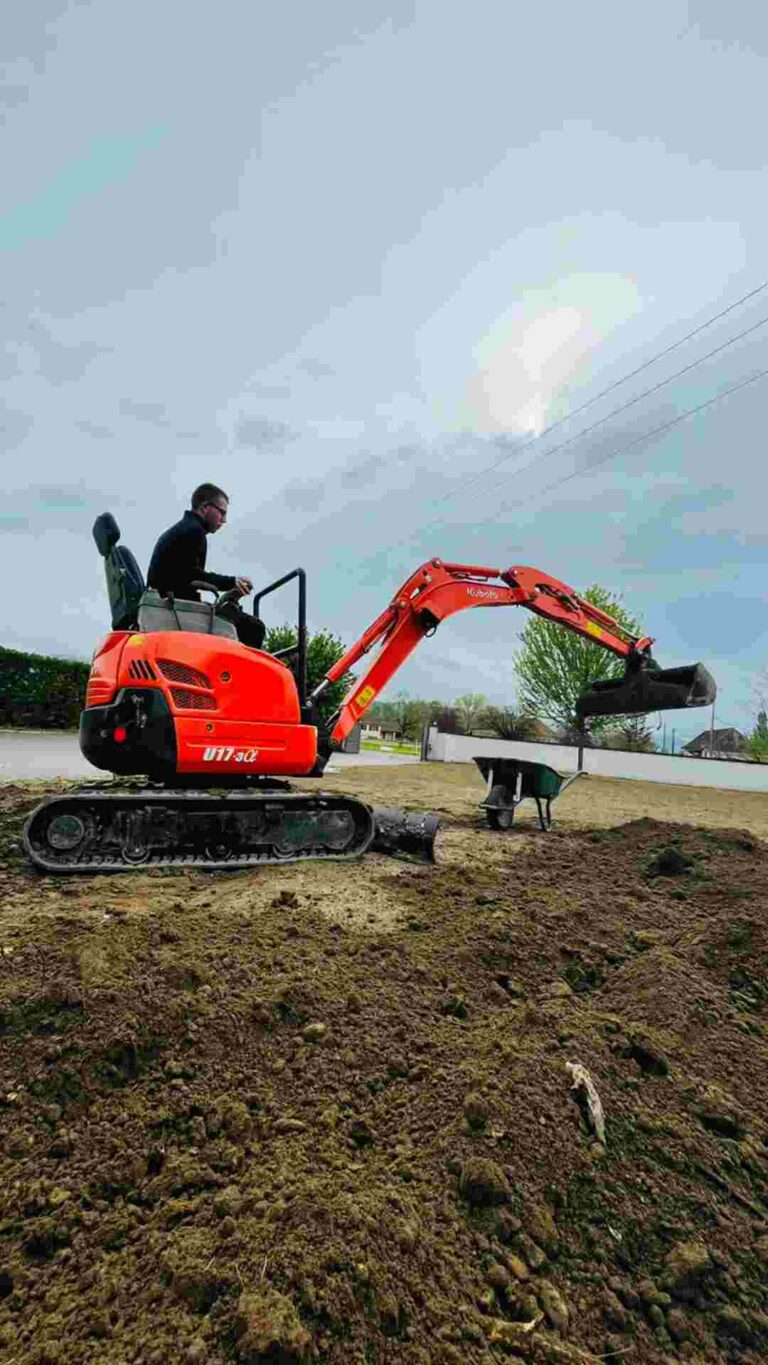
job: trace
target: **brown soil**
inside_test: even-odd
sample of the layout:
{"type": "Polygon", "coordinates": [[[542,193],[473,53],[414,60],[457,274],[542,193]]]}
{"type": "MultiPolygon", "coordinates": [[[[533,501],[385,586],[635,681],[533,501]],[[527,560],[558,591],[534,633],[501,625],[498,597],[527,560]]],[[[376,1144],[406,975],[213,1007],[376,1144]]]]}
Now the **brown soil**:
{"type": "Polygon", "coordinates": [[[487,830],[476,807],[484,788],[474,767],[433,765],[349,770],[324,782],[382,804],[405,804],[444,812],[435,868],[368,856],[355,865],[321,864],[222,874],[179,872],[57,879],[30,870],[17,846],[23,817],[43,792],[36,786],[0,786],[0,1357],[10,1365],[301,1362],[484,1365],[517,1353],[536,1361],[582,1361],[596,1355],[636,1362],[761,1362],[768,1354],[768,1118],[765,1004],[768,993],[768,797],[592,779],[576,783],[553,808],[557,826],[543,835],[525,803],[508,833],[487,830]],[[586,1068],[604,1109],[605,1143],[599,1141],[569,1063],[586,1068]]]}

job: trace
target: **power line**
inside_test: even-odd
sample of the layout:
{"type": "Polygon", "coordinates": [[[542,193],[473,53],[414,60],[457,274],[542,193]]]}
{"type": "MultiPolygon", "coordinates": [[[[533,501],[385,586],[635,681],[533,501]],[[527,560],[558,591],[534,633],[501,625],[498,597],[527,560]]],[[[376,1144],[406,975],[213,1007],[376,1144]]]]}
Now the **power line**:
{"type": "Polygon", "coordinates": [[[524,472],[542,459],[552,455],[592,432],[600,426],[675,380],[681,377],[761,327],[768,323],[768,315],[688,365],[624,403],[590,425],[514,470],[513,473],[482,491],[487,494],[502,486],[510,479],[524,472]]]}
{"type": "MultiPolygon", "coordinates": [[[[768,279],[722,310],[704,321],[675,342],[663,349],[580,405],[571,412],[546,427],[488,466],[465,479],[433,504],[439,507],[523,451],[578,415],[639,374],[747,302],[768,289],[768,279]]],[[[444,524],[444,517],[414,529],[419,534],[444,524]]],[[[414,533],[394,544],[390,549],[405,545],[414,533]]],[[[621,411],[621,406],[608,416],[621,411]]],[[[729,344],[739,339],[737,335],[729,344]]],[[[709,357],[703,357],[699,364],[709,357]]],[[[586,432],[594,428],[588,427],[586,432]]]]}
{"type": "Polygon", "coordinates": [[[649,440],[653,437],[669,430],[688,418],[695,415],[721,401],[728,396],[768,376],[768,368],[734,385],[696,406],[685,411],[669,421],[644,433],[617,449],[591,463],[588,469],[579,469],[533,492],[529,497],[504,504],[495,515],[474,526],[471,530],[475,531],[498,520],[510,507],[524,505],[535,497],[560,486],[604,463],[649,440]]]}
{"type": "Polygon", "coordinates": [[[754,297],[768,288],[768,280],[737,300],[725,309],[713,316],[624,376],[609,385],[596,395],[580,405],[570,413],[552,423],[491,465],[471,476],[460,484],[458,488],[440,498],[437,505],[450,499],[463,489],[480,480],[485,474],[490,473],[515,455],[591,406],[628,381],[633,378],[754,297]]]}

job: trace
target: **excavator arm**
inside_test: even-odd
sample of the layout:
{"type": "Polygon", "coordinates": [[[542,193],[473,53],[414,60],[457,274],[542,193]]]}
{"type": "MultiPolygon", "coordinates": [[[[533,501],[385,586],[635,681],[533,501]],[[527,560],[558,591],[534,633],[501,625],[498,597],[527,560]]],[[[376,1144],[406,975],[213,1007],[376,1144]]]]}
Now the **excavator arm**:
{"type": "Polygon", "coordinates": [[[478,607],[521,606],[584,637],[628,661],[624,679],[596,684],[594,690],[581,697],[579,715],[639,713],[708,703],[715,695],[715,683],[700,663],[684,669],[660,670],[651,657],[652,637],[635,637],[606,613],[580,597],[568,586],[534,567],[518,566],[502,571],[497,568],[444,562],[436,558],[424,564],[404,583],[387,608],[332,668],[311,696],[316,700],[327,686],[339,680],[378,644],[379,650],[362,677],[354,681],[330,727],[330,740],[340,745],[422,638],[432,635],[441,622],[461,610],[478,607]]]}

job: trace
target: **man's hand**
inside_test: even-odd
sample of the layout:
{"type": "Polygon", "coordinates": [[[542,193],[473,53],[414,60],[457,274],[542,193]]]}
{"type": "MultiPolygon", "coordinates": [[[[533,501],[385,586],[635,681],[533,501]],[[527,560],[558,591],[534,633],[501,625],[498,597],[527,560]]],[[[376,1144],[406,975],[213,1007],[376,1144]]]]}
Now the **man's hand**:
{"type": "Polygon", "coordinates": [[[247,595],[253,590],[253,583],[248,577],[237,577],[236,584],[242,595],[247,595]]]}

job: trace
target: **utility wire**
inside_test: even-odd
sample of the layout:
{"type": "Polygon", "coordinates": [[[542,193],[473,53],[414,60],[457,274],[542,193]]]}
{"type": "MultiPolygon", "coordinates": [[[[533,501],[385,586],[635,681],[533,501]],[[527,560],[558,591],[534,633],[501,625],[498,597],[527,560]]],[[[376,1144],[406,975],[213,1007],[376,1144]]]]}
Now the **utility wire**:
{"type": "Polygon", "coordinates": [[[552,423],[491,465],[471,476],[460,484],[458,488],[438,499],[437,506],[455,496],[463,489],[480,480],[485,474],[490,473],[518,453],[574,417],[693,338],[749,300],[768,288],[768,280],[737,300],[725,309],[713,316],[624,376],[609,385],[596,395],[583,403],[568,414],[552,423]]]}
{"type": "MultiPolygon", "coordinates": [[[[572,411],[529,438],[488,466],[463,480],[454,488],[431,504],[439,507],[490,473],[593,405],[624,384],[750,300],[768,289],[768,279],[722,310],[709,318],[675,342],[663,349],[580,405],[572,411]]],[[[444,518],[437,518],[390,547],[397,548],[408,543],[414,533],[421,534],[444,523],[444,518]]],[[[622,411],[620,406],[610,416],[622,411]]]]}
{"type": "Polygon", "coordinates": [[[656,436],[670,430],[685,420],[709,408],[727,397],[768,376],[768,367],[730,387],[670,420],[644,433],[617,449],[594,461],[585,469],[579,469],[531,493],[528,498],[513,500],[503,505],[497,513],[472,527],[472,532],[497,521],[510,507],[524,505],[531,500],[580,476],[656,436]]]}
{"type": "Polygon", "coordinates": [[[768,315],[693,362],[632,398],[585,428],[533,458],[496,483],[483,490],[484,494],[492,492],[543,459],[552,455],[592,432],[612,418],[627,410],[634,405],[728,348],[744,337],[764,326],[768,323],[768,315]]]}

